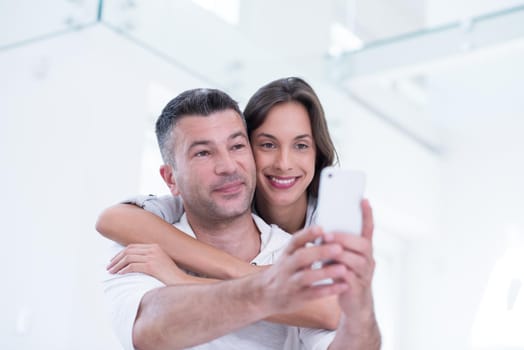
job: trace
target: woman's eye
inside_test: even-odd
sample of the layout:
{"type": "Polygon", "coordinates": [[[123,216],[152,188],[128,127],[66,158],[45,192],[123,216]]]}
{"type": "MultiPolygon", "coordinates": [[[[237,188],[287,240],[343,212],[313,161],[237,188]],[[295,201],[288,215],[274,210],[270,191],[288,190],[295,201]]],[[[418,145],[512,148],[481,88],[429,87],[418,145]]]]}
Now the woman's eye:
{"type": "Polygon", "coordinates": [[[297,143],[296,148],[300,150],[304,150],[309,148],[309,145],[308,144],[304,144],[300,143],[302,144],[298,144],[297,143]]]}
{"type": "Polygon", "coordinates": [[[276,147],[273,143],[267,142],[266,143],[262,143],[261,146],[262,148],[271,149],[275,148],[276,147]]]}

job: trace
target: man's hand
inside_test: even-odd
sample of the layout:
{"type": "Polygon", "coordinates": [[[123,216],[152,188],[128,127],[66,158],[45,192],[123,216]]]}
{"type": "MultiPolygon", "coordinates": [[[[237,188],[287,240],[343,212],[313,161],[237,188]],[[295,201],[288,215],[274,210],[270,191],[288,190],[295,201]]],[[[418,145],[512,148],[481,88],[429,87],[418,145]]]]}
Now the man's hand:
{"type": "Polygon", "coordinates": [[[375,316],[371,284],[375,267],[375,262],[373,257],[372,240],[374,227],[372,210],[367,200],[363,200],[361,204],[363,217],[362,235],[336,233],[325,237],[326,242],[339,244],[345,249],[335,260],[347,267],[343,278],[347,283],[347,289],[339,295],[339,302],[343,315],[334,341],[329,349],[380,349],[380,334],[375,316]]]}
{"type": "Polygon", "coordinates": [[[334,260],[344,252],[340,243],[334,241],[326,244],[313,246],[307,244],[324,235],[319,227],[305,229],[295,234],[280,258],[274,265],[260,274],[261,280],[261,300],[263,307],[267,307],[271,314],[292,312],[297,310],[303,306],[305,302],[322,297],[339,294],[347,290],[348,286],[344,277],[347,273],[347,268],[342,264],[335,263],[316,269],[311,268],[312,264],[319,261],[334,260]],[[331,279],[336,281],[332,284],[326,284],[314,285],[314,283],[325,279],[331,279]]]}
{"type": "Polygon", "coordinates": [[[320,229],[308,229],[294,235],[279,260],[272,266],[261,272],[248,275],[242,278],[204,285],[189,284],[169,286],[151,290],[142,297],[133,330],[133,342],[137,348],[185,348],[204,343],[276,314],[292,312],[304,307],[305,303],[314,299],[341,293],[348,288],[347,283],[342,281],[348,269],[341,264],[328,265],[320,269],[312,269],[310,265],[319,260],[333,260],[342,253],[343,249],[339,243],[330,243],[319,246],[306,247],[306,244],[322,236],[320,229]],[[329,285],[313,285],[313,283],[328,278],[339,281],[329,285]],[[217,314],[221,319],[217,323],[217,314]]]}

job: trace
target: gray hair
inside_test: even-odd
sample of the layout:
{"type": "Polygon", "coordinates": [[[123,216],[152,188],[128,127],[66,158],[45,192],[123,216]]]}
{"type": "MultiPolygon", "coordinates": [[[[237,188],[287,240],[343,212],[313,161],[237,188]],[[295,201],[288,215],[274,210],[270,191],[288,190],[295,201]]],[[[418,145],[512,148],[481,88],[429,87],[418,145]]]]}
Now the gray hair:
{"type": "Polygon", "coordinates": [[[238,113],[238,114],[245,123],[243,115],[239,108],[238,103],[225,93],[216,89],[199,88],[185,91],[170,101],[164,108],[161,114],[156,121],[156,134],[158,143],[163,160],[167,164],[175,168],[174,149],[174,140],[172,132],[178,121],[184,117],[191,116],[208,116],[213,113],[231,109],[238,113]]]}

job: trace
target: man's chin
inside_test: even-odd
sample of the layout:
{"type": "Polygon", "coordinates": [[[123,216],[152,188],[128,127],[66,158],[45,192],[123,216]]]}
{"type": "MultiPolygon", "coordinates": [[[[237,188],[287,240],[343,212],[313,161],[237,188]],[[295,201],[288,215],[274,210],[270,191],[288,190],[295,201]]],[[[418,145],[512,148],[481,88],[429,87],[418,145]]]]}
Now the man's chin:
{"type": "Polygon", "coordinates": [[[238,217],[250,213],[250,207],[242,207],[238,208],[228,207],[222,207],[220,208],[220,212],[224,217],[231,218],[238,217]]]}
{"type": "Polygon", "coordinates": [[[251,211],[251,207],[250,202],[248,206],[244,203],[240,205],[231,205],[231,203],[217,203],[218,205],[216,206],[217,212],[221,217],[228,218],[235,218],[240,216],[245,215],[251,211]]]}

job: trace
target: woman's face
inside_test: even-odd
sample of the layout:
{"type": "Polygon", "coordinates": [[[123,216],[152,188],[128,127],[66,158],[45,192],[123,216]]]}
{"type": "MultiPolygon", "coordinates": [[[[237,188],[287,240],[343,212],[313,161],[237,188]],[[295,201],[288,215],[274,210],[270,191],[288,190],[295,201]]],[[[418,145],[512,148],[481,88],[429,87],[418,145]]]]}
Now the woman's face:
{"type": "Polygon", "coordinates": [[[314,177],[316,154],[316,146],[314,142],[309,116],[304,106],[296,102],[287,102],[278,104],[271,108],[264,122],[251,133],[251,141],[257,169],[257,196],[262,196],[269,204],[277,206],[286,206],[295,203],[298,199],[307,196],[306,190],[314,177]]]}

